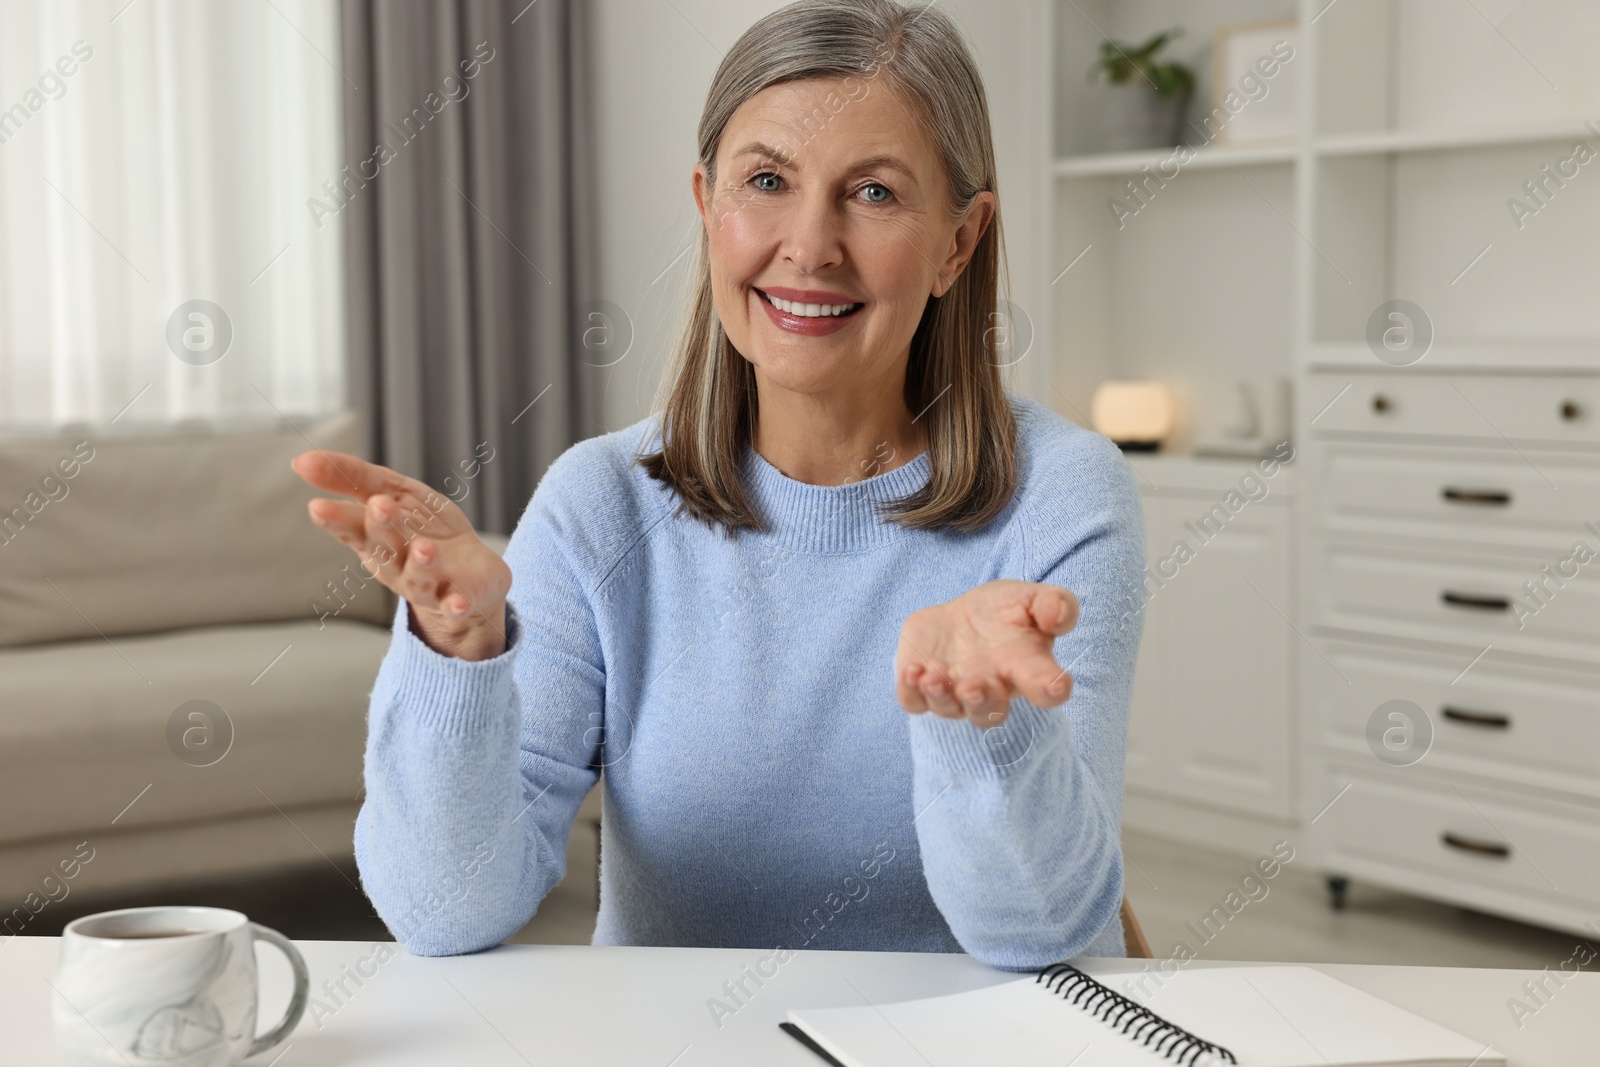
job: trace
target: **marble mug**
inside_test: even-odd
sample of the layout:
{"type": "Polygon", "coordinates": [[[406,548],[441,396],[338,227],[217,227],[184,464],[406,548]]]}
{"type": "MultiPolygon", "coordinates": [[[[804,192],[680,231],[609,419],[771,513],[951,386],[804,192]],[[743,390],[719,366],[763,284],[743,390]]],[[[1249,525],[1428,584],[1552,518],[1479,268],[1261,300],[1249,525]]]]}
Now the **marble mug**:
{"type": "Polygon", "coordinates": [[[299,951],[281,933],[248,921],[240,912],[210,907],[163,906],[126,909],[87,916],[69,923],[64,931],[52,1010],[58,1047],[70,1067],[157,1067],[237,1067],[245,1058],[278,1046],[300,1022],[308,1000],[309,974],[299,951]],[[294,992],[284,1018],[268,1034],[255,1036],[259,986],[253,945],[259,939],[282,950],[294,972],[294,992]]]}

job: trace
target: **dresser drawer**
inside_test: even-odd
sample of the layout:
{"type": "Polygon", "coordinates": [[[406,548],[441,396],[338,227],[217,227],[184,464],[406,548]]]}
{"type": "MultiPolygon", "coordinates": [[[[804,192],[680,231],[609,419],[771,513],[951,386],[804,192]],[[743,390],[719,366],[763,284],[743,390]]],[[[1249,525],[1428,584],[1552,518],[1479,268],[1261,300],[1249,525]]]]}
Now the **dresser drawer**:
{"type": "Polygon", "coordinates": [[[1316,432],[1351,432],[1480,438],[1503,443],[1507,440],[1600,446],[1600,379],[1580,376],[1451,375],[1447,377],[1421,374],[1318,374],[1310,376],[1311,431],[1316,432]]]}
{"type": "Polygon", "coordinates": [[[1310,451],[1318,492],[1307,496],[1313,525],[1326,531],[1490,543],[1524,549],[1554,561],[1581,538],[1600,551],[1600,533],[1585,524],[1600,526],[1600,456],[1566,453],[1515,451],[1502,448],[1381,445],[1342,441],[1315,445],[1310,451]]]}
{"type": "Polygon", "coordinates": [[[1376,717],[1378,730],[1399,727],[1415,731],[1396,735],[1398,743],[1418,745],[1431,733],[1431,748],[1391,751],[1393,759],[1448,774],[1463,773],[1520,785],[1573,791],[1600,799],[1600,676],[1509,662],[1490,653],[1474,663],[1462,656],[1353,642],[1325,641],[1319,647],[1350,684],[1331,683],[1305,687],[1317,737],[1325,744],[1364,758],[1372,752],[1368,726],[1376,717]],[[1428,717],[1426,723],[1395,722],[1379,709],[1394,699],[1412,702],[1428,717]]]}
{"type": "Polygon", "coordinates": [[[1600,903],[1600,809],[1417,775],[1413,769],[1374,773],[1334,764],[1312,777],[1332,802],[1312,824],[1320,861],[1332,869],[1414,871],[1469,896],[1469,888],[1483,897],[1499,894],[1503,900],[1541,898],[1590,911],[1600,903]]]}
{"type": "Polygon", "coordinates": [[[1436,550],[1408,550],[1351,544],[1313,537],[1309,554],[1310,624],[1429,641],[1457,641],[1468,648],[1462,667],[1484,646],[1536,655],[1558,656],[1588,662],[1600,662],[1600,557],[1583,564],[1552,559],[1546,563],[1436,550]],[[1543,597],[1535,599],[1528,588],[1538,581],[1546,583],[1543,597]],[[1562,569],[1576,577],[1554,582],[1562,569]]]}

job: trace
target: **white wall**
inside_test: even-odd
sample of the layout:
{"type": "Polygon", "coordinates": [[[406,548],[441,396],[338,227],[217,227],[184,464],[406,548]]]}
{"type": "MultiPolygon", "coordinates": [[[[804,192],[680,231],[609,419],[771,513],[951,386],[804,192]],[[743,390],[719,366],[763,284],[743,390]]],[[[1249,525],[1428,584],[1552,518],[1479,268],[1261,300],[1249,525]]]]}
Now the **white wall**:
{"type": "MultiPolygon", "coordinates": [[[[699,226],[688,184],[695,159],[695,131],[707,87],[724,52],[753,21],[783,5],[765,0],[595,0],[593,21],[601,279],[601,295],[624,309],[634,321],[634,346],[608,373],[605,403],[606,426],[613,430],[638,420],[650,409],[665,361],[680,325],[686,295],[689,249],[699,226]]],[[[1039,0],[940,0],[940,8],[955,17],[966,33],[985,77],[997,150],[1001,195],[1015,302],[1034,319],[1036,342],[1028,356],[1010,371],[1012,388],[1038,396],[1047,389],[1048,285],[1047,167],[1049,118],[1046,5],[1039,0]]]]}

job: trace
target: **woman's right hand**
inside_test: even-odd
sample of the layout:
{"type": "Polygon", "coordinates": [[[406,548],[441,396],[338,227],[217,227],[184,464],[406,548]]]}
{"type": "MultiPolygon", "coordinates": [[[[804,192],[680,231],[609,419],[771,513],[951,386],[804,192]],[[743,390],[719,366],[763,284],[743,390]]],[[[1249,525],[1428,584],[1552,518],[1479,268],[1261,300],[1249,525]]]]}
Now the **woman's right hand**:
{"type": "Polygon", "coordinates": [[[296,455],[291,468],[314,488],[353,497],[358,501],[317,498],[307,504],[311,520],[358,554],[364,570],[408,602],[414,632],[437,652],[468,660],[483,660],[502,654],[506,648],[505,607],[513,572],[498,553],[483,543],[458,505],[423,483],[346,453],[314,450],[296,455]]]}

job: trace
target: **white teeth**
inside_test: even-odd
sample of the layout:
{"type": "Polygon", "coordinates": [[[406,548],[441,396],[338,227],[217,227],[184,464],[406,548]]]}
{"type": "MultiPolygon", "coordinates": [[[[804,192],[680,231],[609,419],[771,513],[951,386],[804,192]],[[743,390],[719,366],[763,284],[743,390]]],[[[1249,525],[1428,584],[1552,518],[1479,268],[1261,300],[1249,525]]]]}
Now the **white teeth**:
{"type": "Polygon", "coordinates": [[[799,317],[816,317],[837,316],[858,308],[858,304],[823,305],[814,303],[802,304],[781,299],[769,294],[761,294],[774,306],[787,313],[799,317]]]}

